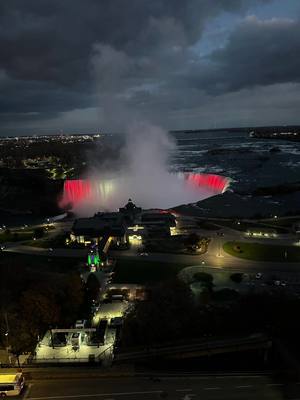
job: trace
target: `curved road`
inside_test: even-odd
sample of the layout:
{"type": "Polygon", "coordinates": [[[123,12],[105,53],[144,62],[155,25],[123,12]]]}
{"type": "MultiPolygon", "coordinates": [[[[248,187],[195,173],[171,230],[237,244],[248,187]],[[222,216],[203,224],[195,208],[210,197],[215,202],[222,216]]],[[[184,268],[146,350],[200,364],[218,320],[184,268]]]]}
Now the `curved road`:
{"type": "MultiPolygon", "coordinates": [[[[224,236],[217,236],[214,232],[214,236],[209,244],[207,253],[200,255],[194,255],[162,253],[151,253],[147,256],[142,257],[134,249],[122,251],[112,251],[111,254],[116,259],[140,260],[147,261],[169,263],[176,263],[190,265],[201,265],[214,268],[228,270],[234,270],[244,272],[300,272],[300,267],[299,263],[286,262],[262,262],[237,258],[225,253],[222,248],[223,244],[229,240],[244,240],[249,241],[249,239],[244,238],[241,233],[230,229],[223,229],[224,236]]],[[[26,244],[13,242],[15,243],[6,243],[4,251],[32,255],[39,255],[55,257],[73,257],[84,258],[87,254],[87,249],[54,249],[51,251],[48,249],[26,246],[26,244]]],[[[284,241],[287,245],[291,245],[296,240],[291,237],[284,241]]],[[[261,239],[261,240],[274,243],[277,239],[261,239]]]]}

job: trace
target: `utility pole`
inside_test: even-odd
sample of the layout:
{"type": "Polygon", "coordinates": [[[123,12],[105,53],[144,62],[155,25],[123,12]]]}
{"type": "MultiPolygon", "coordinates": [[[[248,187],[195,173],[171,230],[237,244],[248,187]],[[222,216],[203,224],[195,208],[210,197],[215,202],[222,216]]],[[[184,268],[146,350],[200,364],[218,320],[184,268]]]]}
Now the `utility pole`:
{"type": "Polygon", "coordinates": [[[53,334],[52,329],[52,328],[50,325],[50,331],[51,345],[54,350],[53,334]]]}
{"type": "Polygon", "coordinates": [[[11,363],[11,359],[9,351],[9,326],[7,312],[5,312],[4,315],[5,322],[6,326],[6,330],[5,334],[6,338],[6,346],[7,354],[9,362],[10,365],[11,363]]]}

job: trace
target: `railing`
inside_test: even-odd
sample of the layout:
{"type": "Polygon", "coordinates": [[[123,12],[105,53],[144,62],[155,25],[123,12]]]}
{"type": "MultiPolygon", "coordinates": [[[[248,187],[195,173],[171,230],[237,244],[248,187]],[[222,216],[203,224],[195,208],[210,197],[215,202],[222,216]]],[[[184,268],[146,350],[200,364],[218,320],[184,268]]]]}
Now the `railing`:
{"type": "Polygon", "coordinates": [[[190,354],[195,353],[204,355],[240,351],[249,349],[268,349],[272,343],[265,335],[254,335],[245,338],[241,338],[218,340],[212,340],[207,342],[203,341],[196,342],[191,342],[186,344],[174,345],[164,345],[136,350],[132,349],[132,351],[118,353],[115,357],[115,361],[121,361],[139,359],[154,357],[161,355],[170,356],[173,358],[177,355],[181,356],[184,354],[190,354]]]}

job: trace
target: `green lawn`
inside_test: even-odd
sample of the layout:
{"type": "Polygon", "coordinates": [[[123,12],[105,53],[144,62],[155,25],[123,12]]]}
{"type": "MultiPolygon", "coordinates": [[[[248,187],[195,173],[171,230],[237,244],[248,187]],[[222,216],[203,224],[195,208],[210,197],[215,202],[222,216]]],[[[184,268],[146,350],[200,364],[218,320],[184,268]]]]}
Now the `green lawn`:
{"type": "Polygon", "coordinates": [[[266,261],[289,262],[300,262],[300,246],[286,246],[266,244],[255,243],[235,242],[226,242],[223,247],[224,251],[233,256],[245,259],[253,260],[258,261],[266,261]],[[237,248],[238,245],[240,248],[240,252],[237,248]]]}
{"type": "Polygon", "coordinates": [[[296,217],[284,218],[285,217],[281,218],[274,219],[276,218],[270,219],[262,220],[262,222],[274,225],[274,226],[278,226],[282,227],[291,228],[295,222],[296,222],[300,221],[300,216],[294,216],[296,217]]]}
{"type": "Polygon", "coordinates": [[[281,227],[274,224],[270,221],[263,223],[255,222],[251,222],[240,220],[238,225],[237,220],[218,220],[220,221],[215,221],[216,224],[233,229],[244,232],[248,230],[249,229],[257,228],[266,229],[273,229],[278,233],[287,233],[289,230],[286,228],[281,227]]]}
{"type": "Polygon", "coordinates": [[[66,243],[66,238],[70,237],[69,236],[69,235],[64,234],[60,234],[54,237],[50,238],[49,238],[45,235],[43,238],[26,242],[26,245],[34,247],[43,248],[49,248],[68,249],[83,249],[86,247],[82,244],[79,244],[75,242],[73,242],[68,245],[66,243]]]}
{"type": "Polygon", "coordinates": [[[67,273],[78,270],[78,264],[81,260],[77,257],[76,258],[70,257],[52,257],[49,255],[30,255],[14,253],[4,252],[0,252],[0,264],[8,266],[11,264],[17,264],[20,268],[20,274],[27,268],[38,271],[51,271],[56,272],[67,273]]]}
{"type": "Polygon", "coordinates": [[[117,261],[114,279],[114,283],[131,283],[142,284],[158,282],[164,280],[174,277],[178,274],[180,270],[186,267],[186,265],[181,264],[163,263],[143,260],[139,261],[133,260],[135,261],[121,259],[117,261]]]}
{"type": "Polygon", "coordinates": [[[28,232],[23,231],[19,231],[17,232],[5,233],[1,233],[0,236],[0,243],[10,242],[17,241],[23,241],[32,239],[33,235],[33,234],[32,230],[31,232],[27,231],[28,232]]]}
{"type": "Polygon", "coordinates": [[[65,248],[67,247],[65,243],[66,235],[64,234],[60,234],[56,236],[49,239],[46,235],[42,238],[36,240],[32,240],[25,245],[27,245],[35,247],[44,248],[50,248],[48,247],[57,248],[65,248]]]}

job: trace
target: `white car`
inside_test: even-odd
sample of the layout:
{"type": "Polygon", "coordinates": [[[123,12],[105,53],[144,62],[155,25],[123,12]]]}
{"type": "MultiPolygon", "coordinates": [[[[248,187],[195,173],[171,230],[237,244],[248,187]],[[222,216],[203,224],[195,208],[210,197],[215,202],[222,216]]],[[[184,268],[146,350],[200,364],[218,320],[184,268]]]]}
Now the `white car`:
{"type": "Polygon", "coordinates": [[[148,253],[143,252],[138,255],[142,256],[148,256],[148,253]]]}

